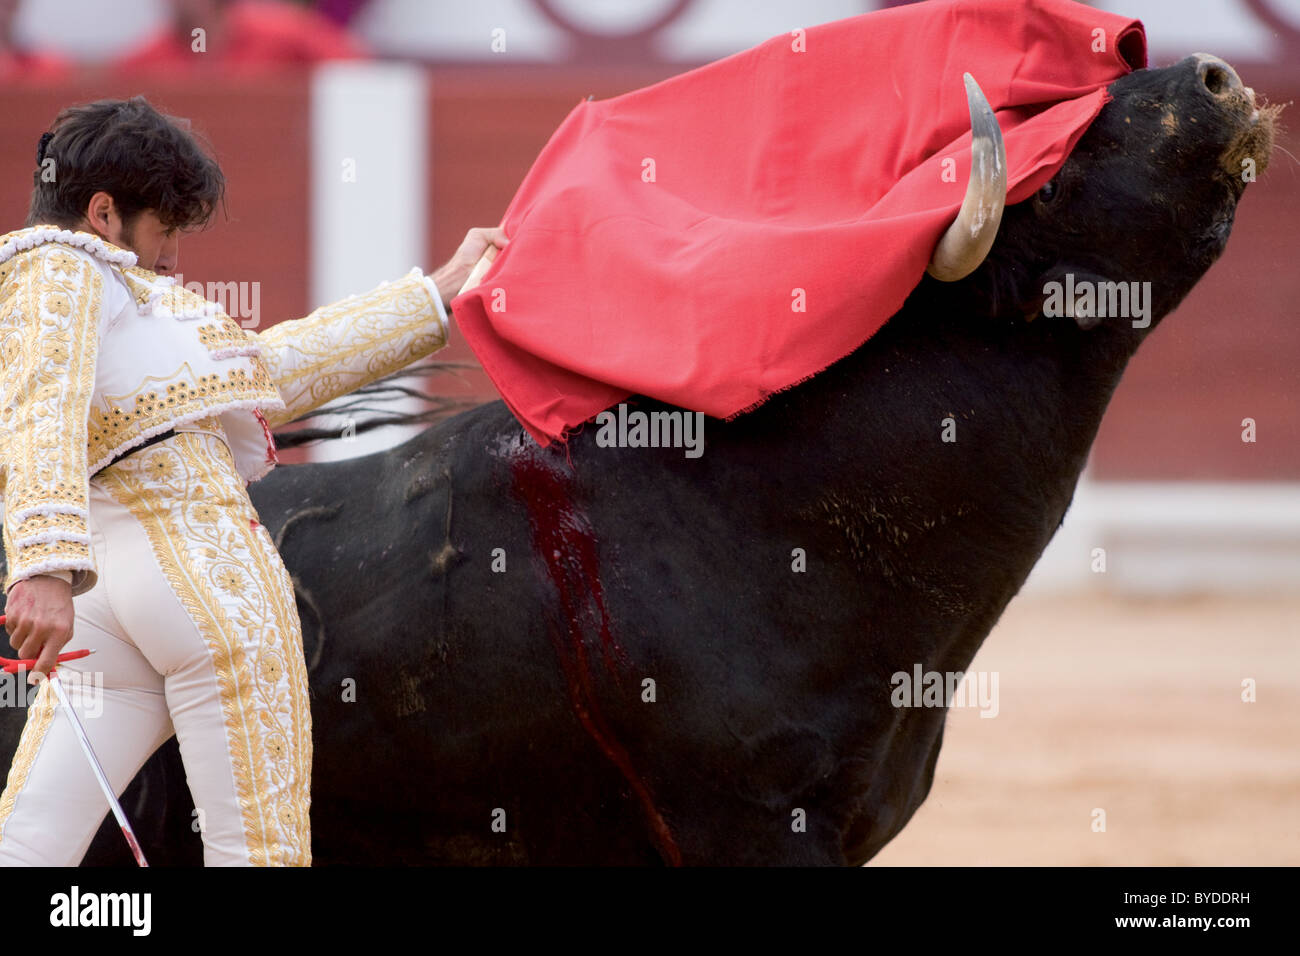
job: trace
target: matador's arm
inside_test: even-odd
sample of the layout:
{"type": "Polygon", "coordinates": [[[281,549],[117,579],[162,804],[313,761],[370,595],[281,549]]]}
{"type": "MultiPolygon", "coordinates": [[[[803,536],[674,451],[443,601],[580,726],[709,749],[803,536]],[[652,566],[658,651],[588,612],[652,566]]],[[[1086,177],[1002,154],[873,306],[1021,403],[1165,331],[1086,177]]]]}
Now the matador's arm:
{"type": "Polygon", "coordinates": [[[20,254],[0,266],[0,355],[3,362],[3,417],[0,421],[0,442],[3,448],[4,544],[8,567],[5,592],[19,581],[40,574],[71,572],[74,595],[89,589],[96,582],[88,528],[89,481],[87,458],[87,417],[94,388],[99,318],[105,281],[92,259],[59,245],[44,245],[20,254]]]}
{"type": "Polygon", "coordinates": [[[338,397],[400,369],[448,344],[448,324],[442,299],[431,277],[423,277],[417,268],[399,280],[385,283],[373,291],[317,309],[305,318],[279,323],[260,333],[249,333],[261,347],[263,360],[285,402],[285,410],[266,416],[270,427],[277,427],[338,397]]]}

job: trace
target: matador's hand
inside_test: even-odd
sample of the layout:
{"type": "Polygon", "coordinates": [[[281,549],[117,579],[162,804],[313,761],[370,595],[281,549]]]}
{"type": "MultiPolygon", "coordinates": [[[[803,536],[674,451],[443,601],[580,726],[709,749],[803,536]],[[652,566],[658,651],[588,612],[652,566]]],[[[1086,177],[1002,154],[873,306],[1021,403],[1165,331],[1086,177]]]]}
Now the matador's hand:
{"type": "Polygon", "coordinates": [[[498,227],[472,228],[451,259],[432,275],[445,305],[449,306],[451,301],[459,292],[472,270],[489,246],[493,245],[500,249],[505,247],[509,241],[504,231],[498,227]]]}
{"type": "Polygon", "coordinates": [[[15,583],[10,590],[6,606],[5,627],[10,636],[9,645],[17,650],[20,658],[36,658],[37,662],[28,679],[29,683],[34,682],[36,672],[47,677],[63,647],[71,640],[75,615],[70,584],[59,578],[46,575],[37,575],[15,583]]]}

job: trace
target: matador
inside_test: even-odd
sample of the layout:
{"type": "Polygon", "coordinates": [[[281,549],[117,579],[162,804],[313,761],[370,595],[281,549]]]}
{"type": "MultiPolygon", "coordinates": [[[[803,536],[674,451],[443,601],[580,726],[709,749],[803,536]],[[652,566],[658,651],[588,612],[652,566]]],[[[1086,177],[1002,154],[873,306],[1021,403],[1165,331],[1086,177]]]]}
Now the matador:
{"type": "MultiPolygon", "coordinates": [[[[61,652],[93,647],[95,655],[58,666],[110,783],[119,795],[155,749],[176,734],[208,865],[310,865],[311,720],[300,627],[290,578],[245,489],[276,464],[272,429],[445,346],[448,335],[447,305],[487,245],[507,242],[498,229],[472,229],[453,259],[427,277],[418,269],[378,288],[260,331],[244,328],[219,306],[175,282],[179,235],[210,221],[225,191],[222,170],[189,129],[139,97],[73,107],[60,113],[38,147],[38,168],[27,227],[0,237],[0,489],[3,493],[8,632],[20,657],[37,659],[33,674],[47,674],[61,652]]],[[[0,865],[75,865],[83,857],[108,807],[47,682],[33,700],[0,803],[0,865]]]]}

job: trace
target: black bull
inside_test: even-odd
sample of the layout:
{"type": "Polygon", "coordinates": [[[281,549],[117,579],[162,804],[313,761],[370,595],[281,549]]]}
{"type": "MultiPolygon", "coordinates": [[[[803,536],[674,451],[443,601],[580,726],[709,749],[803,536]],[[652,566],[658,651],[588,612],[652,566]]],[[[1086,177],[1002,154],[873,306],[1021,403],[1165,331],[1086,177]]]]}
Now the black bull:
{"type": "MultiPolygon", "coordinates": [[[[1113,97],[1049,187],[1007,210],[992,254],[969,279],[946,284],[926,278],[878,335],[827,371],[733,422],[706,421],[704,455],[688,458],[681,448],[601,448],[590,425],[564,449],[539,450],[499,401],[450,419],[391,451],[340,463],[280,468],[251,492],[296,582],[311,684],[314,732],[313,845],[317,863],[863,863],[899,832],[929,792],[947,709],[892,705],[893,673],[963,672],[1061,522],[1110,396],[1135,348],[1223,251],[1249,164],[1266,165],[1274,121],[1224,63],[1192,57],[1166,69],[1136,72],[1112,84],[1113,97]],[[1045,288],[1072,273],[1073,281],[1149,283],[1150,327],[1138,316],[1043,315],[1045,288]]],[[[156,863],[201,860],[174,740],[147,764],[124,801],[156,863]]],[[[106,826],[86,862],[126,861],[119,836],[106,826]]],[[[24,711],[6,707],[0,718],[9,755],[24,711]]]]}

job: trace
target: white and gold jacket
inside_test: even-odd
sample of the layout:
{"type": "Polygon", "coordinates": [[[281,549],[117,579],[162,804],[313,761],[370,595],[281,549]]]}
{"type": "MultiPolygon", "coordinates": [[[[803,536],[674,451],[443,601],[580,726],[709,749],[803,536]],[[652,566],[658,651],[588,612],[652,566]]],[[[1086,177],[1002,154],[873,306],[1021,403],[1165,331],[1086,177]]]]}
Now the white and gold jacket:
{"type": "Polygon", "coordinates": [[[447,318],[435,285],[416,268],[401,279],[258,333],[243,327],[214,304],[164,277],[136,266],[136,256],[93,235],[37,225],[0,236],[0,489],[4,504],[3,541],[8,567],[5,589],[34,574],[71,571],[74,595],[95,584],[88,523],[89,477],[123,453],[170,428],[214,416],[220,419],[240,475],[252,482],[276,464],[271,429],[418,359],[447,344],[447,318]]]}

